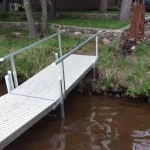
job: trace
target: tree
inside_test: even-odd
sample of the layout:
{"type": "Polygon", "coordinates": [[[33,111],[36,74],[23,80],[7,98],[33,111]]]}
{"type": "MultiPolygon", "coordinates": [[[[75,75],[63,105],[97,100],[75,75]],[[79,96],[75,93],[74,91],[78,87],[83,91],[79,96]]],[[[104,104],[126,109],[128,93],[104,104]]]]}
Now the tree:
{"type": "Polygon", "coordinates": [[[133,39],[137,40],[138,39],[143,39],[144,37],[144,32],[145,16],[145,7],[144,0],[140,2],[141,1],[138,1],[134,2],[132,11],[133,11],[131,19],[130,35],[130,38],[133,39]]]}
{"type": "Polygon", "coordinates": [[[107,0],[100,0],[99,8],[99,12],[102,12],[103,13],[107,11],[107,0]]]}
{"type": "Polygon", "coordinates": [[[4,11],[8,12],[8,0],[5,0],[3,1],[4,5],[4,11]]]}
{"type": "Polygon", "coordinates": [[[37,35],[36,26],[35,28],[35,23],[32,10],[31,8],[31,4],[30,0],[24,0],[24,5],[27,18],[29,29],[29,36],[32,37],[36,37],[37,35]]]}
{"type": "Polygon", "coordinates": [[[49,3],[49,8],[48,19],[52,20],[50,19],[56,19],[56,0],[49,0],[48,5],[49,3]]]}
{"type": "Polygon", "coordinates": [[[130,18],[131,14],[131,10],[132,0],[122,0],[120,13],[119,18],[120,21],[128,21],[130,18]]]}
{"type": "Polygon", "coordinates": [[[42,30],[41,28],[42,34],[43,34],[47,32],[47,0],[40,0],[42,11],[42,30]]]}

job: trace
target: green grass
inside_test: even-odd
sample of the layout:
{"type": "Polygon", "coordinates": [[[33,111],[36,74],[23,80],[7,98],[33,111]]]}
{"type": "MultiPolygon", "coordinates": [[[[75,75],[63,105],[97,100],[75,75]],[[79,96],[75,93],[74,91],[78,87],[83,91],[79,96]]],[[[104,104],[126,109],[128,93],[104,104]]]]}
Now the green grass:
{"type": "Polygon", "coordinates": [[[101,19],[94,18],[90,19],[60,19],[51,21],[51,23],[53,23],[63,25],[77,26],[80,27],[89,27],[98,28],[113,29],[118,29],[125,26],[129,24],[129,22],[128,21],[122,22],[119,21],[115,19],[101,19]]]}
{"type": "Polygon", "coordinates": [[[98,67],[101,73],[101,84],[99,84],[99,87],[104,90],[107,90],[117,85],[124,88],[127,94],[133,97],[139,96],[143,97],[147,96],[148,98],[150,95],[150,60],[149,62],[150,54],[150,48],[147,44],[143,42],[143,44],[137,48],[135,52],[132,55],[125,58],[122,57],[121,51],[117,43],[116,49],[118,50],[119,55],[118,57],[114,56],[114,52],[112,50],[111,52],[106,48],[102,49],[100,53],[99,65],[98,67]]]}
{"type": "MultiPolygon", "coordinates": [[[[58,13],[62,14],[60,13],[65,14],[71,14],[69,13],[74,14],[88,14],[97,13],[101,13],[99,11],[95,10],[93,11],[62,11],[58,13]]],[[[118,14],[118,11],[114,11],[110,10],[104,13],[105,14],[118,14]]]]}
{"type": "MultiPolygon", "coordinates": [[[[76,26],[81,27],[87,27],[96,28],[113,29],[118,29],[125,26],[129,24],[129,22],[128,21],[124,22],[121,22],[116,19],[112,19],[96,18],[92,18],[90,19],[61,19],[50,21],[50,23],[54,23],[64,25],[76,26]]],[[[0,12],[0,21],[3,22],[26,22],[27,20],[25,15],[22,11],[19,15],[19,13],[11,12],[8,13],[4,12],[0,12]]],[[[40,17],[35,19],[36,21],[40,21],[40,17]]],[[[70,12],[73,13],[78,13],[76,12],[70,12]]],[[[66,11],[65,13],[67,13],[66,11]]]]}
{"type": "MultiPolygon", "coordinates": [[[[58,53],[59,51],[58,46],[58,42],[57,38],[54,38],[37,46],[15,57],[16,66],[18,75],[22,77],[21,78],[25,79],[29,78],[42,69],[53,62],[55,58],[55,54],[56,52],[58,53]]],[[[34,39],[29,39],[27,31],[21,30],[0,30],[0,57],[6,56],[6,55],[29,45],[41,39],[38,38],[34,39]],[[17,32],[21,33],[21,35],[17,36],[13,34],[17,32]]],[[[68,38],[67,36],[62,36],[62,45],[63,53],[65,53],[71,50],[82,42],[83,40],[76,39],[72,38],[68,38]]],[[[10,62],[9,60],[4,62],[0,62],[0,78],[4,77],[5,74],[6,76],[7,71],[11,69],[10,66],[10,62]]]]}
{"type": "MultiPolygon", "coordinates": [[[[124,88],[127,94],[133,97],[139,96],[143,97],[145,96],[149,97],[150,95],[150,48],[147,44],[143,42],[142,45],[138,46],[136,50],[132,55],[125,58],[122,55],[121,50],[119,46],[119,41],[118,41],[112,45],[116,50],[111,52],[108,47],[104,47],[99,43],[100,48],[99,53],[98,69],[100,74],[96,84],[100,91],[101,90],[107,91],[108,90],[116,85],[124,88]],[[118,55],[116,57],[116,51],[118,55]]],[[[29,78],[53,62],[55,58],[55,53],[59,51],[57,38],[53,38],[53,39],[43,43],[23,53],[18,55],[15,59],[17,72],[19,77],[24,80],[29,78]]],[[[13,30],[15,31],[7,30],[0,30],[0,58],[8,54],[26,46],[36,41],[41,40],[38,38],[34,39],[30,39],[27,32],[23,30],[13,30]],[[14,35],[14,32],[19,32],[22,34],[18,36],[14,35]]],[[[69,37],[64,35],[62,38],[62,48],[64,53],[66,53],[84,41],[86,39],[77,39],[69,37]]],[[[91,41],[91,42],[80,49],[78,53],[85,54],[95,54],[95,41],[91,41]]],[[[6,61],[4,62],[0,62],[0,78],[4,77],[7,73],[7,71],[11,69],[10,66],[10,61],[6,61]]],[[[51,32],[48,34],[52,34],[51,32]]]]}
{"type": "Polygon", "coordinates": [[[0,12],[0,21],[3,22],[26,22],[27,21],[26,16],[23,12],[2,12],[4,11],[0,12]]]}

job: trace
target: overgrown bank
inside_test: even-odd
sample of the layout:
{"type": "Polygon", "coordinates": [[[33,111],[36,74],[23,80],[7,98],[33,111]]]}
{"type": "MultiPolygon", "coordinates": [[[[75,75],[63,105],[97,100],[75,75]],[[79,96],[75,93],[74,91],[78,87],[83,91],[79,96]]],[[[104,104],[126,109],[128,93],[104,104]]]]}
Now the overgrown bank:
{"type": "MultiPolygon", "coordinates": [[[[58,42],[57,37],[56,37],[33,48],[15,57],[15,59],[17,70],[18,75],[24,80],[28,79],[29,78],[54,61],[55,57],[55,53],[59,52],[58,46],[58,42]]],[[[40,38],[32,39],[31,40],[28,36],[28,32],[25,30],[6,30],[2,29],[4,30],[0,30],[0,57],[2,57],[6,55],[29,45],[41,39],[40,38]]],[[[67,52],[84,40],[85,39],[79,39],[69,38],[66,36],[62,36],[62,45],[63,53],[67,52]]],[[[10,62],[9,60],[4,62],[0,62],[0,78],[4,77],[5,74],[6,76],[7,71],[10,70],[10,62]]],[[[54,34],[50,30],[49,35],[54,34]]]]}
{"type": "MultiPolygon", "coordinates": [[[[150,63],[149,59],[150,55],[150,49],[148,45],[144,42],[139,46],[137,48],[135,52],[133,52],[131,56],[124,57],[121,50],[119,46],[119,42],[118,41],[109,47],[99,45],[99,59],[97,67],[97,82],[91,82],[91,77],[83,79],[82,89],[90,92],[107,93],[105,92],[112,93],[123,94],[125,93],[132,97],[137,97],[144,98],[150,96],[150,63]]],[[[55,59],[54,55],[58,50],[58,42],[56,38],[51,40],[40,45],[29,51],[25,52],[21,54],[15,58],[17,67],[17,73],[21,79],[26,80],[49,64],[55,59]]],[[[29,39],[26,31],[22,30],[11,31],[7,31],[3,30],[4,31],[0,31],[0,57],[5,55],[20,48],[24,47],[40,39],[29,39]]],[[[70,50],[84,41],[84,39],[79,39],[71,38],[67,36],[62,36],[62,43],[64,54],[70,50]]],[[[88,54],[94,54],[95,50],[95,41],[92,41],[81,49],[80,49],[79,53],[88,54]]],[[[10,62],[0,63],[0,76],[2,79],[7,72],[10,68],[10,62]]]]}

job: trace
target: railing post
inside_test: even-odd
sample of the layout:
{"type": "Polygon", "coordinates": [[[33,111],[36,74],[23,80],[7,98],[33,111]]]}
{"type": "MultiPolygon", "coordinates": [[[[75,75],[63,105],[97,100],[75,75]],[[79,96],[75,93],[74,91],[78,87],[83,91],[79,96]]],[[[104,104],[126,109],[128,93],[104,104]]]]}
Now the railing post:
{"type": "Polygon", "coordinates": [[[62,49],[61,40],[61,36],[59,32],[58,37],[59,47],[60,57],[62,57],[62,49]]]}
{"type": "MultiPolygon", "coordinates": [[[[61,75],[63,82],[62,81],[63,92],[63,96],[66,100],[66,94],[65,93],[66,89],[65,80],[65,75],[64,66],[64,62],[62,61],[60,65],[61,66],[60,70],[61,68],[61,75]]],[[[61,58],[63,56],[62,51],[61,38],[60,32],[58,35],[59,48],[60,56],[61,58]]]]}
{"type": "Polygon", "coordinates": [[[58,53],[55,53],[55,59],[57,62],[58,58],[58,53]]]}
{"type": "Polygon", "coordinates": [[[10,58],[12,70],[13,76],[15,87],[18,87],[18,82],[16,70],[14,59],[14,56],[11,56],[10,58]]]}
{"type": "Polygon", "coordinates": [[[65,119],[65,115],[64,106],[63,91],[62,92],[63,89],[61,76],[59,79],[58,77],[59,89],[60,97],[59,102],[60,100],[59,104],[60,102],[61,111],[61,115],[62,119],[65,119]]]}
{"type": "Polygon", "coordinates": [[[66,92],[65,94],[66,91],[65,78],[64,63],[63,60],[60,65],[61,75],[63,82],[62,83],[63,97],[65,100],[66,98],[66,92]]]}
{"type": "Polygon", "coordinates": [[[96,36],[96,60],[98,60],[98,42],[99,38],[100,37],[96,36]]]}

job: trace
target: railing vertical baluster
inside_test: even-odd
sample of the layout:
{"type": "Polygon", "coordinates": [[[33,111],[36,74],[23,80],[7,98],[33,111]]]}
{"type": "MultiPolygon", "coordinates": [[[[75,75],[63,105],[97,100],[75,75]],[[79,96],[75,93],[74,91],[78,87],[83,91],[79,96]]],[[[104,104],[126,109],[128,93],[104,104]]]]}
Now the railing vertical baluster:
{"type": "MultiPolygon", "coordinates": [[[[66,98],[66,93],[65,95],[66,88],[65,81],[65,77],[64,66],[64,62],[62,61],[60,65],[61,66],[60,70],[61,68],[61,74],[63,82],[62,81],[63,91],[63,97],[66,98]]],[[[62,51],[61,39],[61,35],[59,33],[58,35],[59,49],[60,53],[60,57],[62,57],[63,56],[62,51]]]]}
{"type": "Polygon", "coordinates": [[[12,70],[14,81],[15,87],[18,87],[18,82],[16,70],[15,63],[13,55],[10,59],[11,60],[11,64],[12,70]]]}
{"type": "Polygon", "coordinates": [[[8,93],[12,92],[11,91],[11,88],[9,75],[6,75],[5,78],[6,85],[8,93]]]}
{"type": "Polygon", "coordinates": [[[11,90],[14,90],[14,84],[13,80],[12,73],[11,71],[8,71],[9,78],[10,80],[11,90]]]}
{"type": "Polygon", "coordinates": [[[98,61],[98,41],[99,37],[97,35],[96,37],[96,58],[98,61]]]}
{"type": "Polygon", "coordinates": [[[61,35],[59,33],[58,35],[59,47],[60,57],[62,57],[62,50],[61,39],[61,35]]]}

